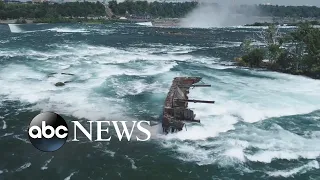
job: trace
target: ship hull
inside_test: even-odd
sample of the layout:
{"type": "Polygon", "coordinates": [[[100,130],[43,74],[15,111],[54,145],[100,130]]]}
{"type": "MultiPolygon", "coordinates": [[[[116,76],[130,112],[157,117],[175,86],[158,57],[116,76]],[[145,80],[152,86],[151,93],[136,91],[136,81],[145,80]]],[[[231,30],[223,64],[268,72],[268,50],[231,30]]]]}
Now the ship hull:
{"type": "Polygon", "coordinates": [[[210,85],[194,85],[199,82],[203,79],[199,77],[176,77],[173,81],[169,91],[166,98],[162,113],[160,117],[162,124],[163,132],[165,133],[181,131],[185,125],[185,122],[196,122],[200,123],[200,120],[197,120],[196,121],[194,111],[188,108],[188,102],[201,103],[214,103],[214,101],[190,100],[188,97],[190,87],[210,87],[210,85]]]}

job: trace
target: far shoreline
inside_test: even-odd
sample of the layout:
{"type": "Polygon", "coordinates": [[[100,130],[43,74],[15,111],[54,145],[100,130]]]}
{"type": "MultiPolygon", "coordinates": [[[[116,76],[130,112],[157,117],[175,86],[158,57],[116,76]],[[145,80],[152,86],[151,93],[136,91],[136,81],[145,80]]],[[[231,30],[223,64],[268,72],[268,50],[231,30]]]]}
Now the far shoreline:
{"type": "Polygon", "coordinates": [[[0,20],[0,25],[17,24],[17,25],[30,24],[59,24],[70,23],[94,25],[95,24],[108,24],[121,23],[128,24],[147,23],[151,22],[153,27],[165,27],[163,28],[169,27],[167,28],[176,27],[180,27],[180,18],[160,18],[138,19],[133,19],[109,18],[103,18],[99,19],[98,17],[92,17],[88,18],[60,18],[52,19],[48,18],[36,19],[16,19],[4,20],[0,20]]]}
{"type": "Polygon", "coordinates": [[[245,24],[244,26],[248,27],[252,26],[253,27],[267,27],[273,25],[274,25],[282,27],[296,27],[300,25],[302,23],[308,23],[314,26],[320,25],[320,22],[318,21],[302,21],[300,22],[291,22],[285,23],[271,22],[273,23],[269,22],[257,22],[250,24],[245,24]]]}
{"type": "MultiPolygon", "coordinates": [[[[102,24],[123,23],[135,23],[152,22],[152,24],[167,27],[177,27],[181,19],[182,18],[161,18],[139,19],[131,19],[109,18],[101,18],[97,17],[81,18],[73,18],[63,17],[61,18],[54,18],[24,19],[25,18],[17,19],[10,19],[6,20],[0,19],[0,24],[4,25],[7,24],[38,24],[43,23],[50,24],[71,23],[94,24],[102,24]]],[[[279,27],[296,27],[303,22],[282,23],[272,22],[274,23],[268,22],[255,22],[251,24],[247,24],[239,25],[237,26],[246,27],[267,27],[271,25],[275,25],[279,27]]],[[[316,21],[304,21],[304,23],[308,23],[314,26],[320,26],[320,22],[316,21]]],[[[234,26],[229,26],[232,27],[234,26]]]]}
{"type": "Polygon", "coordinates": [[[45,23],[49,24],[64,23],[77,23],[96,24],[106,24],[116,22],[128,23],[132,22],[128,20],[112,19],[95,19],[77,18],[54,18],[56,19],[50,18],[45,18],[41,19],[16,19],[4,20],[0,20],[0,24],[34,24],[45,23]]]}

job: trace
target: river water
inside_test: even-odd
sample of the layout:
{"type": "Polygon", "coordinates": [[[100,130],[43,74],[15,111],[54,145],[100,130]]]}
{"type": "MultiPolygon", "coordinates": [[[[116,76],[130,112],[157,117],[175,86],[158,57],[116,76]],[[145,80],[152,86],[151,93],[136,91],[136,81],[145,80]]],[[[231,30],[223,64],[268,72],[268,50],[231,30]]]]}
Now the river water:
{"type": "Polygon", "coordinates": [[[320,81],[304,77],[259,70],[233,67],[232,59],[240,54],[239,46],[243,39],[262,29],[237,27],[204,29],[177,29],[149,27],[133,25],[34,24],[30,25],[0,26],[0,180],[41,180],[53,180],[152,179],[202,179],[246,180],[251,179],[320,179],[320,81]],[[172,80],[175,76],[202,76],[204,82],[212,85],[212,88],[196,88],[191,90],[190,98],[217,101],[213,104],[190,104],[202,124],[187,124],[187,130],[165,136],[153,132],[153,138],[147,142],[126,141],[96,142],[67,142],[64,147],[53,153],[40,152],[30,144],[26,132],[31,119],[41,111],[54,111],[62,115],[67,121],[83,119],[95,120],[106,119],[152,120],[153,127],[157,127],[159,115],[172,80]],[[53,86],[58,81],[72,81],[62,87],[53,86]],[[74,76],[59,74],[48,76],[49,73],[73,73],[74,76]]]}

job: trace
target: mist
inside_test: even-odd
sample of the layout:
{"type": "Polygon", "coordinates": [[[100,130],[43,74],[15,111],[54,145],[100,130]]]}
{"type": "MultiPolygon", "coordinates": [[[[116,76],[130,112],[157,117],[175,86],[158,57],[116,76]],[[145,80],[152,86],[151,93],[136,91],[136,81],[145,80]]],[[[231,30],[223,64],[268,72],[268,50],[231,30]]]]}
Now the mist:
{"type": "Polygon", "coordinates": [[[188,14],[187,14],[185,18],[181,19],[180,24],[181,27],[192,28],[210,28],[217,27],[236,26],[253,23],[258,21],[259,10],[253,6],[250,6],[250,8],[245,8],[230,2],[225,1],[224,3],[220,4],[205,2],[199,3],[197,7],[192,11],[188,14]]]}

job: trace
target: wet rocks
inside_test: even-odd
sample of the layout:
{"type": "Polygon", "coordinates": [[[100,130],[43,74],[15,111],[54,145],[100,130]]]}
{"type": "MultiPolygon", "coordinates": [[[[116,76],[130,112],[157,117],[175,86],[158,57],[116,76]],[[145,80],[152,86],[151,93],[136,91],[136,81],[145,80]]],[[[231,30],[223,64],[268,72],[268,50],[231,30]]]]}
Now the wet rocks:
{"type": "Polygon", "coordinates": [[[63,82],[58,82],[54,84],[56,85],[54,86],[60,87],[65,85],[65,83],[63,82]]]}
{"type": "MultiPolygon", "coordinates": [[[[75,74],[67,73],[50,73],[49,75],[48,73],[48,78],[54,77],[54,76],[58,74],[71,76],[75,76],[75,74]]],[[[67,83],[72,82],[70,80],[68,81],[60,82],[56,82],[54,85],[57,87],[65,86],[66,84],[67,83]]]]}

